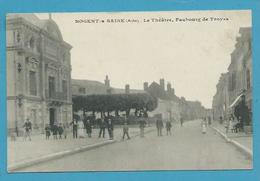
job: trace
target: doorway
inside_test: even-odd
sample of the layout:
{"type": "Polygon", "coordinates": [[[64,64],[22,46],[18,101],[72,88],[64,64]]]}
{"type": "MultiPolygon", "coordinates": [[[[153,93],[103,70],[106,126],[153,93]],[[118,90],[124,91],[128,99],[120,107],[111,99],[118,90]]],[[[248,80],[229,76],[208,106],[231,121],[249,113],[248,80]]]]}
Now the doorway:
{"type": "Polygon", "coordinates": [[[52,127],[54,125],[55,121],[56,114],[55,116],[56,111],[55,108],[50,108],[49,111],[50,115],[49,113],[50,118],[49,116],[50,120],[49,118],[50,122],[50,126],[52,127]]]}

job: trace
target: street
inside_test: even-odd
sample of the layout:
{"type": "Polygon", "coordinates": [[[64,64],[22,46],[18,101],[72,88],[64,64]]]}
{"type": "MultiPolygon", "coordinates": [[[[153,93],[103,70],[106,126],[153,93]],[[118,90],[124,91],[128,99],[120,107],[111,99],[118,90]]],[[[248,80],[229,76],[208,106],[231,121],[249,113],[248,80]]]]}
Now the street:
{"type": "Polygon", "coordinates": [[[146,134],[144,138],[137,137],[130,140],[119,142],[109,145],[88,151],[75,154],[61,158],[31,166],[18,171],[34,172],[59,171],[109,171],[142,170],[209,170],[222,169],[248,169],[252,168],[252,161],[248,159],[239,151],[234,147],[228,143],[217,134],[211,128],[207,127],[207,134],[201,134],[201,128],[200,121],[185,122],[183,128],[178,124],[174,124],[172,131],[173,135],[167,136],[164,128],[162,137],[158,137],[156,131],[146,134]]]}

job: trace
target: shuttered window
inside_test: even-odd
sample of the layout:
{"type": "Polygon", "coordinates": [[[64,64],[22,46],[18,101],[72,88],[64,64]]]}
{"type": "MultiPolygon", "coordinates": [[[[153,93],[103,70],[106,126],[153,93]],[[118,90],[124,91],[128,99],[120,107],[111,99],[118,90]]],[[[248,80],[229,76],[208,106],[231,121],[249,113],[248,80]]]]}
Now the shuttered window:
{"type": "Polygon", "coordinates": [[[29,83],[30,91],[30,95],[32,95],[36,96],[37,94],[37,83],[36,76],[36,72],[32,71],[30,71],[29,74],[29,83]]]}

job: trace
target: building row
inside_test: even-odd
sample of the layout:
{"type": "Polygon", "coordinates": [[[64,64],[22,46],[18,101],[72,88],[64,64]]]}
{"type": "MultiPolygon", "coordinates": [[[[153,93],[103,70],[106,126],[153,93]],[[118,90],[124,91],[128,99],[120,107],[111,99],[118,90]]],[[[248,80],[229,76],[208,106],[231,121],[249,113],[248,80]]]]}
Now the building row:
{"type": "Polygon", "coordinates": [[[135,93],[148,93],[154,97],[156,97],[158,101],[158,106],[153,112],[149,112],[149,116],[153,117],[159,114],[165,119],[179,120],[181,117],[186,120],[198,119],[206,116],[208,110],[203,107],[199,101],[188,101],[183,97],[179,98],[179,97],[175,95],[175,91],[170,82],[165,85],[165,81],[162,77],[157,84],[156,80],[151,83],[145,82],[143,84],[143,90],[131,89],[129,84],[125,84],[125,89],[114,88],[110,86],[110,81],[107,75],[103,83],[97,81],[83,80],[72,80],[72,90],[73,96],[77,96],[97,94],[120,94],[124,93],[128,94],[135,93]]]}
{"type": "Polygon", "coordinates": [[[243,27],[239,29],[239,35],[236,40],[235,48],[231,54],[231,62],[226,73],[221,74],[219,81],[216,87],[217,91],[213,98],[212,109],[213,107],[213,116],[214,120],[224,119],[228,119],[231,115],[236,116],[240,114],[235,111],[239,109],[239,105],[244,101],[246,108],[249,112],[248,121],[251,122],[252,118],[252,58],[251,35],[251,27],[243,27]]]}
{"type": "Polygon", "coordinates": [[[146,92],[158,98],[158,107],[149,115],[152,116],[162,113],[165,119],[172,118],[178,120],[181,116],[185,119],[193,119],[205,116],[205,108],[197,101],[192,102],[176,96],[175,92],[170,83],[165,84],[164,79],[160,79],[159,83],[154,81],[150,85],[146,81],[142,90],[131,89],[129,84],[126,84],[124,89],[114,88],[110,86],[110,81],[107,75],[105,78],[104,83],[87,80],[75,80],[71,79],[71,60],[70,52],[73,47],[64,40],[58,26],[52,19],[50,14],[48,19],[39,19],[35,14],[8,14],[6,20],[6,66],[7,74],[7,120],[9,133],[16,133],[18,136],[23,130],[24,121],[28,119],[32,122],[34,132],[43,132],[46,124],[51,126],[60,122],[71,122],[73,117],[72,106],[72,96],[99,94],[145,93],[146,92]]]}

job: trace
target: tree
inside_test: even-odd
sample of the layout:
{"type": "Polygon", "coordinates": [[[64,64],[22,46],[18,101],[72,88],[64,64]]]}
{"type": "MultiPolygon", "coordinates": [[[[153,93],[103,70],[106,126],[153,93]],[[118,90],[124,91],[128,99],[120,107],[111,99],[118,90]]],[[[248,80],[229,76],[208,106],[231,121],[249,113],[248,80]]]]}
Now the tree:
{"type": "Polygon", "coordinates": [[[97,95],[79,96],[75,96],[72,98],[73,106],[73,110],[76,111],[82,110],[84,112],[92,112],[94,115],[96,112],[100,112],[103,116],[106,112],[109,117],[110,112],[114,111],[117,116],[119,111],[125,111],[127,116],[128,116],[132,108],[133,109],[137,112],[141,110],[147,113],[147,111],[152,111],[156,108],[158,103],[156,98],[147,93],[138,93],[134,94],[111,94],[97,95]]]}

